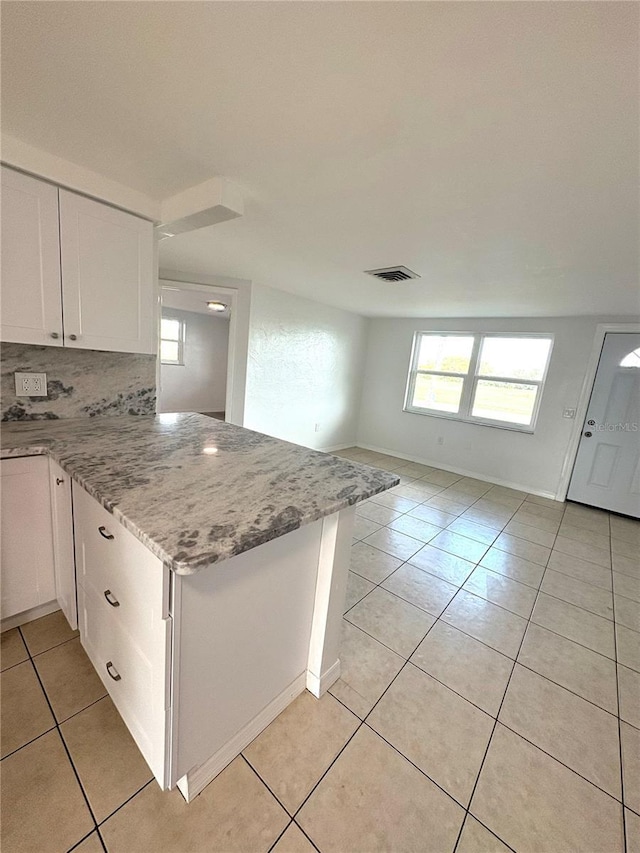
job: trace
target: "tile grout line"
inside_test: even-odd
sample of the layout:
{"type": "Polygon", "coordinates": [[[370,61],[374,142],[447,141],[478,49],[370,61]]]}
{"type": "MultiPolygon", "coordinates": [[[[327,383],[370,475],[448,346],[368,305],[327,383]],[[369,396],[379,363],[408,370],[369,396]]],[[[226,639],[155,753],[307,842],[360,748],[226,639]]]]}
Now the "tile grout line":
{"type": "Polygon", "coordinates": [[[96,825],[99,833],[105,825],[112,817],[129,803],[156,780],[153,776],[138,789],[134,793],[130,795],[119,805],[96,825]]]}
{"type": "Polygon", "coordinates": [[[628,851],[628,843],[626,827],[627,822],[626,818],[625,803],[625,789],[623,755],[622,740],[622,727],[620,713],[620,692],[618,662],[618,647],[616,613],[616,608],[614,584],[613,571],[613,553],[611,539],[611,521],[609,516],[609,539],[611,564],[612,586],[613,627],[614,641],[615,668],[616,686],[616,693],[618,712],[617,717],[618,745],[620,768],[620,777],[622,808],[621,807],[623,847],[624,851],[628,851]]]}
{"type": "MultiPolygon", "coordinates": [[[[495,718],[494,724],[471,792],[465,814],[453,851],[455,853],[459,845],[463,830],[467,820],[484,765],[486,761],[497,726],[499,717],[517,664],[517,660],[523,645],[531,619],[529,618],[528,623],[522,636],[508,680],[497,712],[495,718]]],[[[540,585],[536,595],[531,613],[533,615],[543,582],[547,567],[545,565],[540,585]]]]}
{"type": "Polygon", "coordinates": [[[285,827],[276,838],[273,843],[268,847],[267,853],[271,853],[290,827],[294,821],[291,818],[285,827]]]}
{"type": "MultiPolygon", "coordinates": [[[[241,757],[245,763],[259,780],[272,795],[288,817],[292,820],[293,816],[289,810],[267,782],[263,778],[244,753],[244,750],[236,757],[241,757]]],[[[258,736],[253,740],[257,739],[258,736]]]]}
{"type": "Polygon", "coordinates": [[[56,729],[66,755],[78,784],[91,818],[94,824],[94,829],[98,830],[98,824],[87,794],[83,785],[78,771],[73,761],[53,708],[32,656],[30,652],[23,634],[19,627],[20,634],[27,649],[30,661],[46,700],[55,723],[55,729],[56,729]]]}
{"type": "Polygon", "coordinates": [[[296,826],[303,834],[307,839],[314,849],[320,853],[320,851],[316,844],[315,844],[311,838],[298,822],[292,819],[292,824],[296,826]]]}
{"type": "MultiPolygon", "coordinates": [[[[529,743],[536,748],[555,761],[559,763],[572,773],[583,779],[587,782],[592,785],[599,790],[604,794],[612,798],[617,802],[622,802],[607,791],[602,788],[591,780],[581,774],[573,768],[565,763],[555,756],[545,750],[537,744],[527,738],[520,733],[516,731],[509,726],[503,723],[501,723],[504,727],[511,731],[519,737],[520,737],[524,740],[529,743]]],[[[477,705],[466,697],[456,691],[452,687],[431,674],[428,671],[424,670],[412,661],[411,658],[415,652],[418,647],[416,647],[409,658],[405,659],[405,665],[403,665],[401,669],[398,673],[396,677],[398,677],[403,669],[404,671],[406,663],[410,664],[418,669],[441,684],[446,688],[462,698],[464,701],[468,702],[472,705],[477,708],[484,713],[488,714],[488,716],[493,717],[493,715],[488,713],[485,709],[477,705]]],[[[457,593],[461,591],[468,592],[470,591],[464,589],[464,584],[459,587],[455,595],[451,599],[446,606],[442,611],[440,615],[435,617],[436,618],[436,622],[441,621],[446,625],[460,631],[466,635],[486,646],[486,647],[499,654],[501,654],[508,659],[513,661],[514,665],[512,668],[512,674],[515,670],[515,665],[518,663],[517,658],[513,659],[491,646],[476,638],[471,635],[467,634],[466,632],[454,625],[454,626],[449,625],[449,623],[441,619],[442,614],[446,610],[456,597],[457,593]]],[[[521,618],[526,618],[527,622],[527,626],[519,647],[517,654],[518,655],[524,641],[524,638],[526,634],[526,630],[527,630],[530,624],[538,625],[534,621],[533,623],[531,618],[532,616],[534,607],[538,597],[540,594],[544,594],[549,595],[549,593],[543,593],[542,589],[542,585],[548,566],[543,567],[543,574],[541,578],[540,584],[536,591],[537,592],[536,599],[534,600],[529,617],[524,617],[520,614],[514,613],[514,611],[511,611],[506,608],[492,602],[487,599],[482,599],[488,601],[488,603],[493,604],[508,612],[512,613],[517,616],[521,618]]],[[[573,691],[568,688],[564,687],[563,685],[557,684],[561,689],[566,690],[584,701],[586,701],[593,706],[598,708],[606,713],[610,714],[615,717],[616,715],[612,713],[606,709],[602,708],[584,697],[580,696],[573,691]]],[[[389,648],[391,648],[385,645],[382,641],[370,634],[364,629],[354,623],[350,622],[348,623],[352,625],[357,628],[358,628],[373,639],[389,648]]],[[[548,681],[552,683],[556,684],[553,680],[544,675],[533,670],[529,667],[523,667],[534,673],[539,677],[543,678],[548,681]]],[[[408,601],[390,590],[386,590],[386,588],[382,587],[385,591],[389,592],[404,601],[407,601],[407,603],[412,604],[415,608],[416,605],[408,601]]],[[[440,787],[437,782],[431,778],[428,774],[421,770],[422,773],[433,782],[440,787]]],[[[385,580],[387,579],[397,572],[403,566],[400,566],[392,572],[390,574],[385,580]]],[[[374,591],[375,587],[367,593],[359,600],[361,601],[374,591]]],[[[584,648],[590,651],[593,651],[598,654],[600,654],[594,650],[588,648],[590,647],[582,646],[582,644],[577,643],[575,644],[580,645],[584,648]]],[[[505,689],[505,692],[503,696],[503,700],[504,700],[511,676],[510,676],[509,680],[505,689]]],[[[471,576],[475,570],[479,565],[479,563],[474,566],[474,568],[469,576],[471,576]]],[[[399,754],[404,755],[399,750],[390,743],[389,745],[391,746],[399,752],[399,754]]],[[[558,636],[564,636],[554,632],[549,629],[544,629],[550,631],[558,636]]],[[[411,565],[409,561],[405,561],[402,565],[406,565],[407,564],[411,565]]],[[[516,583],[522,583],[510,578],[507,579],[512,580],[516,583]]],[[[376,586],[380,586],[385,581],[383,580],[376,586]]],[[[573,605],[574,606],[579,607],[578,605],[575,605],[571,602],[565,602],[573,605]]],[[[436,623],[434,623],[429,630],[430,631],[432,630],[436,623]]],[[[393,649],[389,649],[396,654],[399,653],[393,649]]],[[[424,611],[429,615],[433,616],[434,614],[429,613],[428,611],[424,611]]],[[[373,711],[373,707],[367,716],[373,711]]],[[[365,718],[364,722],[367,723],[367,718],[365,718]]],[[[351,609],[356,606],[354,603],[351,609]]],[[[497,716],[493,718],[497,721],[497,716]]],[[[499,716],[500,708],[497,713],[499,716]]],[[[377,699],[378,703],[382,697],[382,695],[378,701],[377,699]]],[[[385,738],[381,735],[378,736],[383,737],[387,743],[385,738]]],[[[463,582],[466,583],[468,578],[463,582]]],[[[529,587],[527,588],[534,589],[533,587],[529,587]]],[[[477,596],[475,597],[482,598],[481,596],[477,596]]],[[[584,610],[584,608],[580,608],[578,609],[584,610]]],[[[592,614],[597,616],[599,614],[592,614]]],[[[603,658],[607,656],[602,655],[603,658]]],[[[610,657],[606,659],[611,660],[610,657]]],[[[452,796],[451,793],[447,795],[452,796]]],[[[421,569],[416,566],[415,568],[421,569]]],[[[524,584],[520,585],[528,586],[524,584]]],[[[449,793],[446,790],[445,793],[449,793]]],[[[360,603],[359,601],[355,604],[360,603]]],[[[590,611],[584,611],[587,612],[592,612],[590,611]]],[[[432,577],[437,577],[436,575],[432,577]]],[[[473,592],[469,594],[474,594],[473,592]]],[[[549,597],[554,597],[553,595],[549,597]]],[[[561,598],[557,600],[562,600],[561,598]]],[[[606,621],[611,621],[610,619],[606,621]]],[[[563,637],[565,639],[569,639],[564,637],[563,637]]],[[[570,642],[575,642],[574,640],[570,642]]],[[[392,685],[390,683],[389,687],[392,685]]],[[[518,665],[525,666],[520,664],[518,665]]],[[[501,708],[502,701],[500,706],[501,708]]],[[[538,626],[541,627],[545,626],[538,626]]],[[[378,734],[380,733],[375,732],[378,734]]],[[[375,729],[372,730],[375,731],[375,729]]],[[[555,534],[558,535],[560,534],[555,534]]],[[[423,608],[418,608],[421,609],[423,608]]],[[[600,617],[603,618],[605,617],[600,617]]],[[[395,682],[395,677],[394,680],[395,682]]],[[[375,709],[375,704],[374,707],[375,709]]],[[[409,760],[411,759],[406,759],[409,760]]],[[[418,765],[413,765],[416,766],[418,765]]],[[[419,769],[421,768],[416,768],[419,769]]]]}
{"type": "MultiPolygon", "coordinates": [[[[519,583],[529,588],[535,588],[539,590],[542,583],[542,579],[540,586],[536,588],[530,585],[509,576],[496,571],[486,566],[481,565],[482,560],[486,557],[486,555],[490,550],[494,548],[502,553],[506,553],[513,557],[517,559],[522,559],[527,562],[531,562],[535,565],[539,566],[544,569],[543,577],[547,570],[552,571],[556,571],[560,574],[563,574],[564,577],[569,577],[574,582],[580,583],[584,583],[597,589],[600,589],[604,592],[609,592],[609,590],[597,586],[581,579],[570,575],[567,575],[560,571],[553,568],[549,568],[548,562],[553,552],[553,546],[549,548],[550,554],[547,560],[547,564],[543,566],[525,558],[519,557],[519,555],[511,553],[512,552],[505,551],[494,544],[490,544],[487,548],[482,556],[479,561],[476,562],[472,571],[465,581],[465,584],[474,570],[477,568],[482,568],[489,572],[492,572],[497,575],[507,578],[508,581],[512,581],[515,583],[519,583]]],[[[599,618],[604,619],[608,621],[613,621],[613,619],[609,619],[594,611],[566,599],[561,598],[557,595],[552,594],[545,590],[541,590],[544,594],[550,597],[563,602],[593,615],[599,618]]],[[[415,568],[419,569],[422,571],[448,583],[452,583],[437,575],[432,575],[432,573],[425,569],[415,564],[411,563],[411,559],[413,559],[417,553],[422,550],[421,548],[412,555],[407,559],[403,561],[403,563],[382,581],[374,586],[379,586],[393,574],[405,565],[408,564],[415,568]]],[[[522,617],[522,615],[502,605],[485,598],[470,590],[466,590],[469,594],[476,595],[476,597],[482,598],[492,604],[517,615],[522,617]]],[[[427,545],[430,545],[445,553],[449,554],[460,559],[463,559],[471,563],[472,561],[451,552],[443,551],[445,550],[437,547],[439,546],[433,546],[431,539],[423,544],[423,548],[427,545]]],[[[401,559],[401,558],[377,548],[364,540],[359,540],[353,544],[358,544],[360,543],[368,545],[383,553],[396,559],[401,559]]],[[[353,604],[349,609],[350,610],[358,604],[368,593],[366,593],[363,597],[353,604]]],[[[625,596],[621,596],[627,600],[632,601],[637,604],[634,599],[631,599],[625,596]]],[[[358,577],[362,577],[372,583],[374,582],[362,575],[358,577]]],[[[606,570],[606,567],[598,566],[598,564],[593,564],[593,565],[606,570]]],[[[389,525],[381,525],[380,529],[387,527],[389,525]]],[[[516,534],[510,534],[519,539],[521,538],[514,535],[516,534]]],[[[354,571],[355,575],[359,573],[354,570],[349,570],[354,571]]],[[[403,597],[395,593],[399,598],[403,597]]],[[[611,590],[612,599],[614,594],[611,590]]],[[[399,533],[403,533],[400,531],[393,531],[399,533]]],[[[458,534],[456,535],[464,536],[464,534],[458,534]]],[[[394,530],[394,528],[389,528],[387,529],[394,530]]],[[[634,630],[633,628],[629,628],[629,630],[634,630]]],[[[438,535],[439,534],[434,534],[434,537],[438,535]]],[[[369,591],[369,592],[373,592],[373,589],[369,591]]],[[[407,603],[413,604],[413,602],[409,602],[407,603]]],[[[556,534],[556,537],[560,534],[556,534]]],[[[468,536],[463,538],[469,538],[468,536]]],[[[386,590],[390,592],[392,590],[386,590]]],[[[402,599],[406,601],[408,599],[402,599]]],[[[345,615],[346,613],[349,611],[345,611],[345,615]]],[[[476,540],[470,540],[473,541],[478,541],[476,540]]],[[[521,540],[524,541],[529,541],[527,540],[521,540]]],[[[538,544],[536,543],[530,543],[533,544],[538,544]]],[[[548,547],[546,546],[540,546],[543,547],[548,547]]],[[[418,606],[414,604],[413,606],[418,606]]]]}
{"type": "MultiPolygon", "coordinates": [[[[553,550],[553,545],[550,549],[550,552],[549,557],[545,566],[544,565],[544,569],[543,574],[541,579],[540,584],[538,587],[536,595],[536,598],[534,602],[534,607],[533,605],[532,610],[528,620],[527,619],[528,624],[527,625],[527,629],[526,629],[522,639],[520,645],[518,652],[516,656],[516,660],[514,662],[509,680],[509,682],[507,684],[500,707],[501,708],[504,701],[506,697],[507,689],[508,691],[509,683],[510,681],[514,671],[515,671],[515,667],[517,663],[517,657],[519,656],[520,650],[524,641],[524,639],[526,635],[526,633],[530,624],[538,624],[532,622],[531,617],[533,613],[533,610],[538,599],[541,593],[542,583],[543,583],[545,574],[549,567],[548,564],[551,554],[553,550]]],[[[486,758],[489,748],[491,741],[493,737],[493,734],[497,725],[498,719],[497,721],[497,716],[499,716],[500,710],[499,708],[497,715],[495,719],[496,719],[492,733],[490,737],[489,742],[487,746],[487,749],[483,758],[483,759],[478,775],[476,779],[476,784],[475,782],[474,788],[472,792],[471,798],[469,802],[469,806],[470,807],[473,796],[475,792],[475,789],[477,786],[482,769],[482,767],[486,758]]],[[[579,776],[581,775],[576,772],[576,771],[566,765],[558,759],[553,756],[549,756],[553,759],[552,760],[556,761],[566,767],[570,772],[574,773],[579,776]]],[[[561,524],[564,519],[565,512],[563,510],[562,518],[555,535],[554,541],[554,545],[555,545],[555,541],[560,534],[559,532],[561,524]]],[[[457,842],[456,843],[456,848],[457,846],[460,838],[466,821],[466,816],[465,814],[465,818],[461,827],[457,842]]],[[[584,608],[580,608],[579,605],[572,604],[574,603],[572,602],[565,602],[573,606],[578,607],[586,612],[590,612],[592,611],[588,611],[584,608]]],[[[595,787],[602,791],[602,789],[598,788],[598,786],[593,783],[589,780],[584,780],[588,782],[588,783],[594,785],[594,787],[595,787]]],[[[406,665],[406,663],[409,663],[410,661],[411,660],[407,660],[401,669],[400,672],[403,671],[406,665]]],[[[545,751],[535,744],[532,744],[534,747],[535,748],[539,749],[544,753],[545,751]]],[[[617,802],[616,798],[604,791],[602,792],[609,795],[607,796],[609,796],[617,802]]],[[[386,577],[389,577],[397,571],[397,569],[392,572],[386,577]]],[[[386,578],[384,580],[379,582],[380,583],[375,585],[378,586],[383,583],[386,578]]],[[[393,683],[400,673],[398,673],[391,683],[393,683]]],[[[410,561],[406,560],[402,565],[404,565],[410,561]]],[[[519,737],[522,737],[522,735],[520,735],[516,732],[515,734],[519,737]]],[[[466,814],[469,814],[469,808],[468,808],[467,807],[466,814]]],[[[474,572],[478,564],[475,565],[473,570],[474,572]]],[[[614,665],[618,666],[617,665],[617,661],[614,661],[614,665]]],[[[532,743],[525,738],[522,739],[525,740],[530,743],[532,743]]],[[[579,579],[572,578],[574,579],[572,580],[578,580],[578,582],[580,582],[579,579]]],[[[369,715],[367,713],[367,717],[365,717],[365,722],[369,715]]],[[[439,621],[439,617],[437,617],[436,621],[439,621]]],[[[387,687],[387,691],[391,685],[391,684],[387,687]]],[[[385,692],[386,693],[386,689],[382,695],[384,696],[385,692]]],[[[367,592],[363,598],[366,598],[367,592]]],[[[379,642],[380,642],[377,638],[373,638],[375,639],[379,642]]],[[[382,697],[379,697],[381,698],[377,701],[379,702],[382,697]]],[[[597,614],[592,614],[597,616],[599,615],[597,614]]],[[[615,623],[614,625],[614,632],[615,630],[615,623]]],[[[446,687],[448,687],[448,685],[443,685],[446,687]]],[[[586,777],[579,777],[584,779],[586,777]]],[[[612,567],[611,566],[611,571],[613,571],[612,567]]],[[[369,591],[371,592],[374,590],[373,589],[369,591]]],[[[551,681],[551,679],[547,679],[547,680],[551,681]]],[[[590,704],[594,704],[595,706],[595,702],[590,704]]],[[[373,711],[373,707],[370,712],[373,711]]],[[[606,712],[606,709],[602,709],[600,710],[605,710],[606,712]]],[[[549,755],[549,753],[545,753],[545,754],[549,755]]],[[[612,593],[612,598],[613,596],[613,591],[612,593]]],[[[358,603],[360,602],[356,602],[356,605],[358,603]]],[[[398,753],[401,755],[402,755],[402,753],[398,753]]],[[[454,597],[451,599],[455,598],[455,594],[454,597]]],[[[596,651],[594,650],[589,650],[592,651],[596,651]]],[[[544,677],[546,678],[546,676],[541,676],[544,677]]],[[[557,685],[560,686],[562,687],[562,685],[557,685]]],[[[417,567],[415,568],[419,568],[421,567],[417,567]]],[[[552,596],[550,597],[554,597],[556,596],[552,596]]],[[[612,620],[608,620],[606,621],[610,621],[612,620]]],[[[354,627],[358,627],[360,626],[356,626],[354,627]]],[[[553,632],[551,633],[555,633],[557,632],[553,632]]],[[[563,635],[559,635],[557,636],[561,636],[563,635]]],[[[567,639],[569,638],[565,638],[563,639],[567,639]]],[[[451,689],[453,688],[449,688],[447,689],[451,689]]],[[[585,697],[581,697],[579,698],[583,698],[585,697]]],[[[590,700],[586,700],[584,701],[588,701],[590,700]]],[[[600,706],[596,706],[594,707],[598,707],[600,706]]],[[[427,778],[431,778],[429,777],[427,776],[427,778]]],[[[566,689],[567,688],[562,688],[564,689],[566,689]]],[[[354,607],[355,605],[355,604],[353,605],[354,607]]],[[[433,628],[433,626],[430,627],[433,628]]],[[[377,703],[378,702],[374,703],[377,704],[377,703]]],[[[478,819],[476,818],[475,818],[476,820],[478,819]]],[[[397,567],[400,568],[402,567],[397,567]]],[[[466,579],[465,582],[466,584],[466,579]]],[[[547,594],[549,593],[544,593],[547,594]]],[[[561,600],[563,599],[558,599],[561,600]]],[[[352,624],[354,623],[349,623],[352,624]]],[[[447,624],[449,623],[444,623],[447,624]]],[[[575,641],[570,641],[573,642],[575,641]]],[[[582,644],[577,644],[580,645],[582,644]]],[[[602,656],[605,657],[607,656],[602,656]]],[[[455,692],[457,691],[452,691],[455,692]]],[[[573,691],[568,691],[571,692],[573,691]]],[[[466,697],[461,697],[464,698],[466,697]]],[[[468,701],[470,700],[465,700],[468,701]]],[[[375,704],[374,707],[375,709],[375,704]]],[[[423,774],[426,775],[428,774],[423,774]]]]}
{"type": "Polygon", "coordinates": [[[100,836],[97,828],[94,828],[88,833],[84,836],[70,848],[68,848],[67,853],[72,853],[76,850],[95,833],[98,837],[102,846],[103,851],[107,852],[105,847],[100,836]]]}
{"type": "MultiPolygon", "coordinates": [[[[47,730],[42,732],[20,746],[3,756],[2,757],[2,761],[18,752],[23,748],[29,745],[44,735],[56,728],[55,715],[54,716],[54,724],[47,730]]],[[[61,726],[65,723],[107,698],[108,698],[108,694],[105,695],[96,700],[95,700],[85,707],[66,718],[57,725],[61,726]]],[[[30,660],[20,662],[23,663],[30,663],[30,660]]]]}
{"type": "MultiPolygon", "coordinates": [[[[341,749],[330,764],[325,770],[309,792],[297,810],[294,815],[294,820],[313,794],[323,780],[335,764],[356,735],[366,723],[367,718],[398,677],[408,663],[409,662],[408,658],[407,658],[394,677],[378,699],[367,713],[364,718],[361,718],[350,709],[346,708],[358,719],[359,723],[355,730],[345,743],[341,749]]],[[[417,648],[424,639],[428,634],[436,623],[437,619],[429,628],[415,648],[417,648]]],[[[410,761],[404,756],[402,756],[405,760],[410,761]]],[[[449,797],[451,796],[446,792],[444,792],[449,797]]],[[[334,699],[337,698],[331,694],[334,699]]],[[[422,773],[419,768],[415,768],[417,769],[422,773]]],[[[375,734],[380,737],[377,732],[375,734]]],[[[341,702],[340,704],[345,704],[341,702]]],[[[401,755],[403,753],[398,753],[401,755]]],[[[433,784],[438,784],[434,782],[433,784]]]]}
{"type": "MultiPolygon", "coordinates": [[[[438,622],[442,622],[442,624],[453,628],[468,637],[484,646],[494,652],[504,657],[513,663],[512,673],[515,669],[516,664],[535,674],[536,676],[552,683],[563,690],[565,690],[580,699],[588,703],[599,710],[604,712],[615,718],[618,716],[607,709],[600,706],[570,689],[559,683],[554,681],[544,674],[540,673],[521,663],[517,659],[511,658],[500,651],[467,633],[463,631],[456,626],[453,626],[443,620],[439,617],[436,617],[436,620],[427,633],[416,647],[409,658],[404,659],[405,662],[393,680],[389,685],[390,686],[405,668],[407,664],[409,664],[428,676],[459,697],[493,719],[497,722],[497,716],[499,714],[502,702],[495,716],[477,704],[467,697],[460,693],[448,684],[444,682],[436,676],[421,667],[411,659],[418,647],[438,622]]],[[[547,751],[542,747],[531,740],[521,733],[512,728],[507,724],[501,721],[500,724],[507,729],[555,761],[563,766],[572,773],[583,779],[597,789],[617,802],[621,803],[622,801],[591,780],[557,757],[547,751]]],[[[357,625],[353,623],[348,623],[358,629],[379,643],[387,648],[395,654],[401,657],[398,652],[385,645],[382,641],[365,631],[357,625]]],[[[381,737],[400,754],[412,763],[399,749],[385,739],[384,736],[379,733],[374,729],[371,729],[381,737]]],[[[441,787],[431,776],[416,765],[413,765],[422,773],[439,787],[441,787]]],[[[367,718],[384,695],[384,692],[378,700],[377,700],[375,704],[367,714],[363,722],[368,725],[367,718]]],[[[348,710],[355,713],[337,697],[330,694],[348,710]]],[[[527,628],[525,632],[518,651],[519,652],[525,638],[527,628]]],[[[503,697],[506,696],[506,692],[511,676],[510,677],[507,683],[503,697]]],[[[441,789],[455,800],[453,796],[443,788],[441,789]]],[[[535,625],[538,623],[533,623],[529,619],[527,627],[531,624],[535,625]]],[[[454,595],[451,601],[456,597],[454,595]]],[[[462,804],[458,803],[463,808],[462,804]]],[[[562,636],[561,634],[556,636],[562,636]]]]}
{"type": "MultiPolygon", "coordinates": [[[[496,571],[495,570],[483,565],[481,561],[474,565],[472,570],[464,581],[463,587],[467,583],[471,576],[478,568],[483,570],[498,577],[503,578],[508,582],[521,585],[527,589],[532,589],[538,591],[547,596],[556,600],[577,608],[598,618],[603,619],[609,622],[615,621],[592,610],[565,598],[561,598],[559,595],[551,593],[546,590],[542,590],[539,586],[537,587],[525,583],[509,576],[496,571]]],[[[368,582],[374,584],[374,588],[380,586],[394,574],[406,565],[416,569],[434,578],[450,585],[455,585],[451,581],[434,574],[423,568],[411,562],[412,557],[410,557],[388,575],[381,581],[377,583],[363,575],[361,575],[354,569],[349,570],[368,582]]],[[[464,591],[493,605],[522,618],[528,619],[530,617],[526,617],[514,610],[512,610],[504,605],[490,599],[486,598],[473,590],[469,589],[464,589],[464,591]]],[[[399,598],[431,615],[436,615],[428,611],[405,598],[398,593],[385,587],[381,587],[388,592],[391,592],[399,598]]],[[[375,590],[371,589],[349,607],[349,609],[345,611],[345,615],[364,599],[369,594],[375,590]]],[[[544,571],[545,575],[547,570],[549,571],[555,571],[554,569],[550,569],[547,567],[543,567],[539,564],[534,564],[545,570],[544,571]]],[[[582,583],[581,580],[568,576],[564,576],[572,578],[570,579],[577,583],[582,583]]],[[[608,591],[594,585],[593,589],[602,589],[603,593],[608,591]]],[[[629,599],[625,597],[625,600],[640,604],[633,599],[629,599]]],[[[625,626],[629,630],[639,632],[634,630],[636,629],[625,626]]],[[[456,556],[458,555],[451,554],[451,556],[456,556]]],[[[485,554],[480,560],[484,559],[485,554]]],[[[385,554],[388,552],[380,552],[385,554]]],[[[506,554],[510,552],[502,552],[506,554]]],[[[510,556],[518,556],[510,554],[510,556]]],[[[459,558],[463,560],[467,558],[459,558]]],[[[394,559],[401,559],[397,557],[394,559]]]]}

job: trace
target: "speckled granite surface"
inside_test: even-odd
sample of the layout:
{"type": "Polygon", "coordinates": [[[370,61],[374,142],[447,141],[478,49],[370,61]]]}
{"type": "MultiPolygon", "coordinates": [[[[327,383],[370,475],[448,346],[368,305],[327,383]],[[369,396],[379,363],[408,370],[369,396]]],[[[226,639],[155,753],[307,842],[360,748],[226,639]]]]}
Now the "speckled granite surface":
{"type": "Polygon", "coordinates": [[[393,474],[289,443],[197,414],[81,419],[3,425],[0,434],[1,458],[47,453],[169,567],[180,574],[188,574],[245,551],[394,486],[399,479],[393,474]]]}
{"type": "Polygon", "coordinates": [[[1,421],[52,420],[83,417],[135,415],[153,415],[156,410],[156,355],[107,352],[72,348],[39,346],[1,342],[0,348],[1,421]],[[15,397],[14,371],[43,372],[47,374],[48,397],[15,397]]]}

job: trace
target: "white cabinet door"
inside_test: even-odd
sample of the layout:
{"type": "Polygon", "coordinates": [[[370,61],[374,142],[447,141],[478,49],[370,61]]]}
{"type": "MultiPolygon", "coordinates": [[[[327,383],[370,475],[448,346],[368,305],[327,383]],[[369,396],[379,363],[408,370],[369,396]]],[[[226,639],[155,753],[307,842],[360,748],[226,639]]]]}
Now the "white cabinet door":
{"type": "Polygon", "coordinates": [[[50,486],[52,517],[56,596],[61,608],[71,627],[75,630],[77,626],[76,578],[74,554],[71,479],[58,464],[50,459],[50,486]]]}
{"type": "Polygon", "coordinates": [[[58,187],[3,167],[2,172],[1,242],[2,260],[1,270],[2,286],[1,300],[2,314],[1,339],[5,341],[62,347],[63,341],[58,220],[58,187]]]}
{"type": "Polygon", "coordinates": [[[171,641],[172,620],[168,613],[170,593],[170,573],[168,568],[81,487],[74,483],[73,492],[78,588],[78,617],[81,641],[99,675],[161,787],[165,787],[168,774],[168,735],[170,699],[171,641]]]}
{"type": "Polygon", "coordinates": [[[49,460],[43,456],[1,460],[0,466],[1,488],[1,546],[0,550],[1,570],[0,616],[5,619],[56,599],[53,549],[51,502],[49,484],[49,460]]]}
{"type": "Polygon", "coordinates": [[[155,353],[155,297],[153,251],[154,240],[152,223],[95,201],[60,189],[60,230],[64,311],[64,346],[110,351],[155,353]]]}

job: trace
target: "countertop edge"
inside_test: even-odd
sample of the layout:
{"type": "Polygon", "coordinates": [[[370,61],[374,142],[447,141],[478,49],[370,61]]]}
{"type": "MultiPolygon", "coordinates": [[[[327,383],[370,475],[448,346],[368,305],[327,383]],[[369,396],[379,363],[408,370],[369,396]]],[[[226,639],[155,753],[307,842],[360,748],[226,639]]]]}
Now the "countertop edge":
{"type": "Polygon", "coordinates": [[[387,486],[364,491],[357,499],[351,501],[347,498],[338,501],[327,511],[307,514],[295,519],[290,525],[263,531],[263,535],[257,535],[251,548],[239,550],[234,549],[229,553],[221,553],[210,559],[210,554],[206,561],[199,562],[197,557],[190,560],[180,561],[172,557],[124,514],[120,509],[105,498],[88,482],[70,470],[56,454],[53,444],[39,442],[32,445],[0,449],[0,460],[24,457],[47,456],[52,459],[82,488],[112,515],[120,523],[172,571],[179,575],[186,576],[196,574],[205,569],[264,544],[302,527],[362,502],[399,484],[399,478],[391,472],[387,472],[390,478],[395,479],[393,486],[387,486]]]}

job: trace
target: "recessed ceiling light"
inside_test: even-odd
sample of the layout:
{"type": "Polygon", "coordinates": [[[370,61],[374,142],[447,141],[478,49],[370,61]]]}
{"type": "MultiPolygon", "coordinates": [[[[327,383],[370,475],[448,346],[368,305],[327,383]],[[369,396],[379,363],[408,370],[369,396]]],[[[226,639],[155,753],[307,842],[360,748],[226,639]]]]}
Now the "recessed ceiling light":
{"type": "Polygon", "coordinates": [[[225,311],[227,306],[223,303],[216,301],[208,301],[206,304],[209,309],[215,312],[221,312],[225,311]]]}

